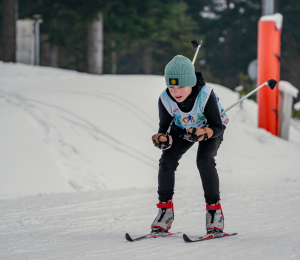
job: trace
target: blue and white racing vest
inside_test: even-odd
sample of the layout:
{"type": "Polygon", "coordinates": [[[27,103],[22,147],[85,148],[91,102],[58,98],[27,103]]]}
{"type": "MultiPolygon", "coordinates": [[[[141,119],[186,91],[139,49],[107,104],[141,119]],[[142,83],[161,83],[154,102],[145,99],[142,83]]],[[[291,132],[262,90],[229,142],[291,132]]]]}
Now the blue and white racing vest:
{"type": "MultiPolygon", "coordinates": [[[[162,102],[168,112],[174,119],[174,123],[179,127],[183,129],[198,128],[202,127],[206,124],[207,120],[204,114],[204,110],[212,90],[213,90],[211,86],[205,85],[201,90],[198,95],[196,99],[193,107],[190,112],[186,113],[180,110],[176,102],[171,99],[167,93],[166,88],[160,96],[162,102]]],[[[221,118],[223,125],[227,125],[229,120],[226,114],[222,114],[221,118]]],[[[225,110],[222,107],[216,94],[215,93],[220,114],[225,110]]]]}

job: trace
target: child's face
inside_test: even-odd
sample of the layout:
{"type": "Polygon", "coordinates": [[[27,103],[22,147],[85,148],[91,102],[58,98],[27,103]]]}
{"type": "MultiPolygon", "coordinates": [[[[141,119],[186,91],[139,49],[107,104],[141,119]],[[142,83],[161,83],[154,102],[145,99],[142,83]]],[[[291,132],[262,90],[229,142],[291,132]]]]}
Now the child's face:
{"type": "Polygon", "coordinates": [[[191,93],[192,91],[192,87],[168,87],[169,91],[171,95],[176,101],[180,103],[184,101],[191,93]]]}

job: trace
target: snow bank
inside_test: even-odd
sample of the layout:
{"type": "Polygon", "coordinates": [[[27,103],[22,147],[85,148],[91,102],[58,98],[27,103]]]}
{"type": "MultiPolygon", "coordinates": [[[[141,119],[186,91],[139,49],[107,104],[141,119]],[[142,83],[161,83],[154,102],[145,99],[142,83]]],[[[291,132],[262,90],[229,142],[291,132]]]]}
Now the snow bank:
{"type": "Polygon", "coordinates": [[[296,87],[293,86],[290,82],[281,80],[281,81],[278,82],[278,86],[280,91],[288,94],[295,98],[297,98],[299,91],[296,87]]]}
{"type": "Polygon", "coordinates": [[[53,192],[87,190],[132,188],[149,186],[156,182],[157,154],[160,152],[154,149],[150,140],[153,133],[157,132],[157,98],[164,87],[163,78],[158,76],[95,76],[71,71],[52,68],[34,67],[21,64],[10,64],[0,63],[0,118],[2,125],[0,140],[1,163],[2,167],[0,189],[0,196],[9,196],[53,192]]]}
{"type": "Polygon", "coordinates": [[[294,109],[298,111],[300,110],[300,102],[298,102],[294,104],[294,109]]]}
{"type": "MultiPolygon", "coordinates": [[[[156,187],[158,162],[161,152],[152,145],[151,136],[158,130],[158,110],[157,105],[158,97],[165,87],[163,76],[146,76],[142,75],[118,76],[105,75],[99,76],[52,68],[38,67],[16,64],[0,63],[0,137],[1,169],[0,196],[4,197],[42,193],[156,187]]],[[[219,172],[236,171],[239,167],[232,168],[232,159],[248,164],[252,164],[252,157],[272,159],[277,148],[289,150],[291,145],[257,128],[257,106],[253,101],[245,100],[241,111],[239,105],[228,112],[230,120],[225,136],[225,140],[220,149],[219,172]]],[[[188,185],[191,181],[199,182],[195,160],[196,145],[194,146],[181,161],[177,176],[179,186],[188,185]]],[[[238,100],[238,94],[224,87],[211,83],[224,108],[238,100]]],[[[294,131],[292,136],[298,137],[298,131],[294,131]]],[[[280,167],[274,170],[279,171],[280,167]]]]}

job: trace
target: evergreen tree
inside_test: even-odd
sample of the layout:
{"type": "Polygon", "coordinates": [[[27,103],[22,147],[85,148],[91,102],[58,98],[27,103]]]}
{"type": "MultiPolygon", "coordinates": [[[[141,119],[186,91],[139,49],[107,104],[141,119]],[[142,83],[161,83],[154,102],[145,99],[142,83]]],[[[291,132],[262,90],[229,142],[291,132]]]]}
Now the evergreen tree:
{"type": "MultiPolygon", "coordinates": [[[[107,6],[106,12],[104,13],[105,55],[105,68],[106,72],[116,73],[118,70],[118,60],[120,57],[130,53],[134,53],[136,51],[132,48],[136,48],[138,44],[147,42],[155,31],[157,26],[156,21],[156,14],[157,10],[160,6],[158,1],[155,0],[151,1],[127,0],[119,0],[110,2],[107,6]]],[[[127,62],[126,63],[127,69],[130,68],[127,62]]]]}
{"type": "MultiPolygon", "coordinates": [[[[201,69],[208,81],[218,82],[228,87],[233,88],[243,82],[247,81],[247,67],[250,61],[257,58],[257,24],[261,14],[261,0],[155,0],[151,1],[123,0],[110,1],[106,0],[21,0],[19,4],[19,18],[30,17],[35,13],[42,14],[44,22],[41,27],[41,33],[49,35],[48,42],[59,48],[59,67],[86,71],[87,27],[95,18],[100,11],[104,15],[104,73],[128,73],[162,74],[166,63],[177,54],[182,54],[192,59],[194,52],[190,45],[190,41],[195,39],[204,41],[195,65],[197,70],[201,69]]],[[[299,76],[297,71],[300,55],[299,51],[300,33],[298,26],[298,21],[300,17],[300,4],[295,0],[278,1],[278,11],[284,15],[282,34],[281,78],[289,81],[297,87],[299,76]]]]}
{"type": "Polygon", "coordinates": [[[196,27],[196,23],[187,13],[187,3],[166,4],[162,3],[151,10],[147,18],[148,22],[151,21],[151,26],[147,27],[143,27],[143,31],[134,43],[130,45],[131,51],[120,53],[120,64],[119,73],[134,73],[157,74],[163,74],[165,65],[177,54],[181,54],[192,59],[194,52],[191,46],[190,41],[197,38],[194,33],[196,27]],[[127,69],[130,67],[130,71],[127,69]]]}
{"type": "Polygon", "coordinates": [[[189,11],[199,25],[199,32],[205,36],[204,46],[206,50],[204,54],[205,58],[202,62],[202,69],[207,72],[211,73],[212,77],[217,79],[220,83],[230,88],[236,87],[239,83],[239,75],[247,74],[247,67],[250,61],[257,58],[257,23],[261,15],[261,0],[247,0],[243,1],[237,0],[205,0],[201,1],[190,0],[186,0],[190,7],[189,11]]]}
{"type": "MultiPolygon", "coordinates": [[[[300,68],[300,31],[298,26],[300,18],[300,2],[296,0],[286,0],[279,2],[279,11],[283,16],[283,23],[281,41],[281,79],[286,80],[292,83],[296,87],[300,90],[300,75],[297,68],[300,68]]],[[[298,98],[293,100],[296,102],[300,101],[300,95],[298,95],[298,98]]]]}
{"type": "Polygon", "coordinates": [[[3,60],[6,62],[15,62],[16,58],[16,15],[18,8],[18,1],[16,0],[3,0],[2,3],[2,17],[3,19],[2,24],[3,28],[2,33],[3,31],[2,52],[3,60]]]}

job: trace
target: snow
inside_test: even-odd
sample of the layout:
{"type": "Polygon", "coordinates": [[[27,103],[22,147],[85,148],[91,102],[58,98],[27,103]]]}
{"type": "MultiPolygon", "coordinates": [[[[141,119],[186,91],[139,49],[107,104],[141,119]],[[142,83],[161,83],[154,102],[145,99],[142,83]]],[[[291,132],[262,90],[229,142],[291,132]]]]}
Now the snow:
{"type": "Polygon", "coordinates": [[[300,110],[300,102],[298,102],[294,104],[294,109],[298,111],[300,110]]]}
{"type": "MultiPolygon", "coordinates": [[[[142,259],[156,259],[160,257],[168,259],[233,259],[300,259],[300,220],[298,207],[300,200],[299,182],[300,154],[300,121],[292,120],[290,131],[290,141],[285,141],[257,127],[257,104],[249,99],[244,101],[242,110],[237,106],[227,112],[230,120],[216,160],[220,179],[222,204],[225,217],[225,232],[238,232],[237,236],[190,244],[186,244],[181,237],[161,238],[134,243],[126,242],[124,236],[127,231],[133,237],[146,235],[157,212],[157,171],[160,151],[152,145],[151,136],[158,130],[157,100],[164,87],[164,77],[139,75],[118,76],[106,75],[102,76],[90,75],[72,71],[15,64],[0,63],[0,151],[1,155],[0,210],[0,259],[142,259]]],[[[174,197],[175,220],[171,230],[186,232],[191,238],[205,234],[205,206],[202,187],[196,164],[196,145],[184,155],[176,172],[176,189],[174,197]]],[[[239,99],[238,94],[219,85],[209,84],[213,87],[225,109],[239,99]]]]}
{"type": "Polygon", "coordinates": [[[280,91],[284,93],[286,93],[295,98],[297,98],[299,91],[296,87],[293,86],[290,82],[281,80],[281,81],[278,82],[279,90],[280,91]]]}
{"type": "Polygon", "coordinates": [[[237,92],[245,90],[243,89],[245,88],[241,85],[240,85],[236,87],[235,86],[234,91],[236,91],[237,92]]]}
{"type": "Polygon", "coordinates": [[[282,28],[283,16],[279,13],[275,13],[277,14],[270,15],[266,15],[261,17],[260,20],[261,21],[270,21],[275,22],[277,30],[282,28]]]}

